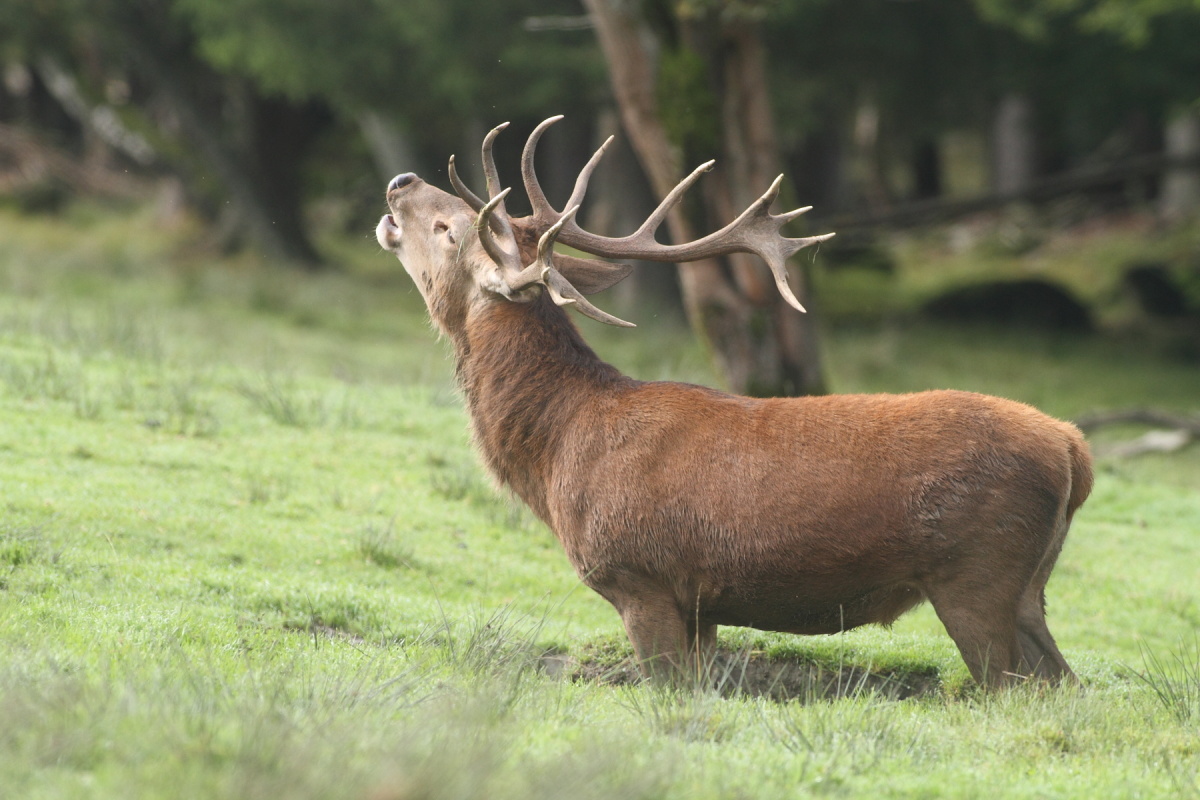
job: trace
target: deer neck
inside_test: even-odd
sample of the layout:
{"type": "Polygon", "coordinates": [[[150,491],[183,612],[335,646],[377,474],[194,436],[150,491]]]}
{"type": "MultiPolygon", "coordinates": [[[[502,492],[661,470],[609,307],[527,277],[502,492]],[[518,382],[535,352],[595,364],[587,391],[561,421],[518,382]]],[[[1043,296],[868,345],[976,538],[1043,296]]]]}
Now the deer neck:
{"type": "Polygon", "coordinates": [[[548,518],[546,496],[553,468],[566,433],[581,424],[577,417],[593,406],[589,401],[629,380],[610,365],[602,361],[584,341],[565,313],[544,295],[529,303],[503,302],[489,303],[469,316],[459,336],[453,337],[456,353],[457,373],[472,421],[473,438],[492,474],[524,500],[544,520],[548,518]]]}

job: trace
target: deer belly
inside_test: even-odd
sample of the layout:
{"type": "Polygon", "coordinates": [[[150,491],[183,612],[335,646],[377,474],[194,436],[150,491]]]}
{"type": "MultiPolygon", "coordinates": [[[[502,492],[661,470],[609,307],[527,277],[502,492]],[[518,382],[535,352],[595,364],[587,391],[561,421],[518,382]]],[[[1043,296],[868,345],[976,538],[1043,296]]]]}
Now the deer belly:
{"type": "Polygon", "coordinates": [[[898,617],[924,600],[923,594],[916,586],[905,584],[885,587],[854,595],[841,596],[834,600],[827,597],[814,597],[795,590],[780,589],[776,591],[748,592],[743,591],[727,593],[702,606],[705,621],[715,624],[808,635],[836,633],[871,623],[889,625],[898,617]]]}

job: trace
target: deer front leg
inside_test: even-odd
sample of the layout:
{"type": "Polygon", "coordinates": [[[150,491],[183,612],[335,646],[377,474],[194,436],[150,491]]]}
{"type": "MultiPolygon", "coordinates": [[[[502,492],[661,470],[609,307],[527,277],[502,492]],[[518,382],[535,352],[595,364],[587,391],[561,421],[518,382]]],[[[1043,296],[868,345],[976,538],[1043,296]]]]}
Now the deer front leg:
{"type": "Polygon", "coordinates": [[[628,636],[634,648],[640,671],[657,682],[669,682],[688,674],[690,662],[687,624],[674,598],[666,594],[639,594],[621,597],[615,604],[622,619],[628,636]]]}

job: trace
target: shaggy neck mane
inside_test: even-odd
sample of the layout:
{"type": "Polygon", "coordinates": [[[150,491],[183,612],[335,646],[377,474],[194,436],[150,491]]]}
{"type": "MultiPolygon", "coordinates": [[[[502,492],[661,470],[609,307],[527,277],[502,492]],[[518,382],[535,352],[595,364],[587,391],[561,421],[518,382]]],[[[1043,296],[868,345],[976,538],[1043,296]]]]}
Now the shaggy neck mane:
{"type": "Polygon", "coordinates": [[[579,424],[575,418],[587,407],[587,398],[632,382],[612,366],[602,361],[584,341],[566,313],[544,294],[530,303],[492,302],[470,315],[455,343],[458,380],[466,396],[475,442],[492,474],[524,500],[544,520],[548,518],[546,496],[550,471],[564,432],[579,424]]]}

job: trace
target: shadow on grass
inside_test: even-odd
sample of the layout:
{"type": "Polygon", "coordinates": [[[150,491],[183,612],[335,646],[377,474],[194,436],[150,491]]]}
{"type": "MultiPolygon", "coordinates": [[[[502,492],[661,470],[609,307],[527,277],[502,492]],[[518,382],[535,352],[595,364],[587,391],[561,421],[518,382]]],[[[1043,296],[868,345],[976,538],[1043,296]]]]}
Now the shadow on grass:
{"type": "MultiPolygon", "coordinates": [[[[936,669],[918,670],[878,670],[858,665],[834,664],[798,658],[783,658],[753,651],[720,649],[710,663],[702,666],[701,673],[694,682],[697,687],[714,690],[725,696],[762,697],[781,702],[799,700],[804,702],[870,695],[896,700],[939,694],[944,686],[936,669]]],[[[541,658],[542,669],[552,677],[620,686],[639,683],[642,679],[632,655],[614,659],[610,652],[586,653],[579,658],[550,652],[541,658]]]]}

